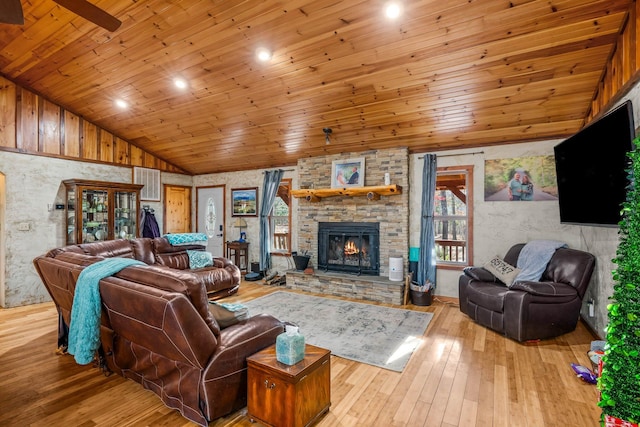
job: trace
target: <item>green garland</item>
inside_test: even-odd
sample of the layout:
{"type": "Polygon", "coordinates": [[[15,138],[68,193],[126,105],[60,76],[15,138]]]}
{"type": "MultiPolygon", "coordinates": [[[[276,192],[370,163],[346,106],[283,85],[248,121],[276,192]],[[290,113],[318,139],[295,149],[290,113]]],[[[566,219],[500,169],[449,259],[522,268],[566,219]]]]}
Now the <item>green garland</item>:
{"type": "MultiPolygon", "coordinates": [[[[629,155],[631,163],[628,173],[630,183],[627,189],[626,201],[623,205],[623,218],[620,224],[619,234],[620,239],[614,262],[618,268],[613,272],[614,290],[608,309],[609,322],[606,328],[606,345],[603,360],[604,365],[598,384],[601,395],[599,405],[602,409],[603,415],[610,415],[632,423],[638,423],[640,419],[640,190],[635,185],[634,176],[640,176],[640,150],[636,148],[629,155]]],[[[637,148],[640,144],[640,137],[633,141],[637,148]]]]}

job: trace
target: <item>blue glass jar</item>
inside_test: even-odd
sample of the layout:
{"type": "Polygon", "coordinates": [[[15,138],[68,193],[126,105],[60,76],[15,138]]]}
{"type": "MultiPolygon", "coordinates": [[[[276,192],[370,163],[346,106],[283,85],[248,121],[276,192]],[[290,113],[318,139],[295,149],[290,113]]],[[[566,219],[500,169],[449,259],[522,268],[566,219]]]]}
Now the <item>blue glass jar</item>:
{"type": "Polygon", "coordinates": [[[298,332],[298,327],[291,325],[286,325],[285,332],[277,336],[276,343],[276,359],[280,362],[289,365],[294,365],[304,359],[305,349],[305,338],[298,332]]]}

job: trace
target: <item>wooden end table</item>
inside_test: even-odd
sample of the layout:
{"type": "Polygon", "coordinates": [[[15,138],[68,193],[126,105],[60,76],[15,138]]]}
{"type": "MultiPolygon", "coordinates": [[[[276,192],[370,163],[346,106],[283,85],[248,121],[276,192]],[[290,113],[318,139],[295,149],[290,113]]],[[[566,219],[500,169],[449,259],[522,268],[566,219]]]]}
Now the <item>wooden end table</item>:
{"type": "Polygon", "coordinates": [[[305,358],[300,362],[291,366],[281,363],[276,360],[275,344],[247,358],[248,368],[248,416],[252,422],[258,421],[269,426],[280,427],[299,427],[308,426],[319,420],[322,415],[328,411],[331,404],[330,399],[330,351],[325,349],[307,344],[305,348],[305,358]]]}
{"type": "Polygon", "coordinates": [[[226,244],[226,248],[227,258],[233,260],[235,265],[241,270],[241,274],[246,274],[249,270],[249,263],[248,254],[249,242],[229,241],[226,244]]]}

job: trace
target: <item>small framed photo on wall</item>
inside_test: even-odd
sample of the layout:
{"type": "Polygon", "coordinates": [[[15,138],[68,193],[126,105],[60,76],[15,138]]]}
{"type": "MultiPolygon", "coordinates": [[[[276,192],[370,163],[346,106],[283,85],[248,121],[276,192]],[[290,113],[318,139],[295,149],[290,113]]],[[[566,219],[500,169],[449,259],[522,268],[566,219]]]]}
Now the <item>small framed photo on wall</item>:
{"type": "Polygon", "coordinates": [[[257,186],[252,188],[240,188],[231,190],[232,204],[232,216],[257,216],[258,202],[258,190],[257,186]]]}
{"type": "Polygon", "coordinates": [[[332,173],[331,188],[362,187],[364,186],[365,176],[365,158],[352,158],[354,159],[336,160],[332,162],[332,173]]]}

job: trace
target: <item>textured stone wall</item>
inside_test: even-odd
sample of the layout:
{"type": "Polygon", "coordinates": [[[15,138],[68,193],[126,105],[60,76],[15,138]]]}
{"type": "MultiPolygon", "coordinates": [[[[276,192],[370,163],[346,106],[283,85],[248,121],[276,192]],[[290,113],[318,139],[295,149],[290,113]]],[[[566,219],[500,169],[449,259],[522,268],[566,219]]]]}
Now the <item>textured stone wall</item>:
{"type": "Polygon", "coordinates": [[[312,266],[317,266],[317,244],[318,222],[337,222],[342,221],[365,222],[380,222],[380,276],[388,275],[388,257],[403,257],[405,264],[405,272],[408,260],[409,242],[409,155],[406,147],[385,150],[345,153],[338,155],[305,158],[298,160],[298,168],[300,188],[330,188],[332,164],[333,160],[342,160],[365,157],[365,186],[384,185],[384,175],[389,172],[392,184],[397,184],[403,187],[402,195],[383,196],[378,200],[369,200],[363,196],[354,197],[342,196],[325,198],[316,203],[300,200],[298,204],[298,251],[307,251],[312,254],[312,266]]]}
{"type": "MultiPolygon", "coordinates": [[[[0,197],[0,201],[4,200],[0,210],[1,227],[4,255],[0,264],[4,271],[4,281],[0,283],[0,306],[11,307],[49,301],[50,297],[35,270],[32,260],[51,249],[65,245],[67,229],[63,210],[48,209],[58,203],[64,203],[65,196],[63,180],[72,178],[125,183],[132,183],[132,168],[5,152],[0,152],[0,172],[4,177],[4,197],[0,197]]],[[[162,183],[182,185],[191,185],[193,177],[185,175],[161,173],[162,183]]],[[[148,204],[155,209],[158,222],[162,231],[162,202],[145,202],[141,204],[148,204]]]]}
{"type": "Polygon", "coordinates": [[[49,296],[34,268],[32,261],[36,256],[46,253],[50,249],[65,245],[67,229],[63,210],[48,210],[50,206],[64,202],[64,191],[63,180],[75,178],[130,183],[132,179],[131,168],[73,161],[5,152],[0,152],[0,170],[5,176],[6,203],[4,207],[4,222],[3,226],[5,255],[4,260],[4,296],[3,306],[8,307],[37,303],[50,300],[49,296]]]}

